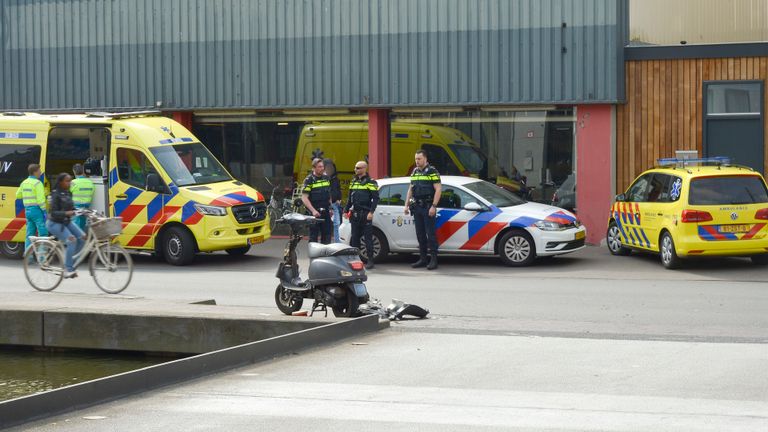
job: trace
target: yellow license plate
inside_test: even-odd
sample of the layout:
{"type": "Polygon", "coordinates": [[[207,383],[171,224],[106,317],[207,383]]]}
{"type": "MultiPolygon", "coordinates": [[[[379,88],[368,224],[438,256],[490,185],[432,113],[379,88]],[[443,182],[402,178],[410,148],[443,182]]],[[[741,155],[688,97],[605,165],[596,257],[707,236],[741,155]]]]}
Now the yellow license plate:
{"type": "Polygon", "coordinates": [[[575,233],[575,240],[580,240],[585,238],[585,231],[580,231],[575,233]]]}
{"type": "Polygon", "coordinates": [[[749,232],[751,228],[751,225],[743,224],[736,225],[722,225],[718,227],[718,231],[722,233],[740,233],[749,232]]]}
{"type": "Polygon", "coordinates": [[[259,244],[264,242],[264,239],[261,235],[260,237],[255,237],[248,239],[248,244],[252,245],[259,244]]]}

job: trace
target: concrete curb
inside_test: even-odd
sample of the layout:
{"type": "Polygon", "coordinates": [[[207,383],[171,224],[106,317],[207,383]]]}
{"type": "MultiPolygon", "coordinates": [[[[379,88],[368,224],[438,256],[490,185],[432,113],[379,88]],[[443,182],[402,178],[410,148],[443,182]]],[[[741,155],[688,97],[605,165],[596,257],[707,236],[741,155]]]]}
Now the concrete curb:
{"type": "Polygon", "coordinates": [[[127,396],[238,367],[270,359],[280,355],[321,345],[379,330],[389,326],[380,324],[378,316],[369,315],[361,317],[337,322],[272,338],[215,351],[86,382],[12,400],[0,402],[0,429],[19,425],[28,422],[118,399],[127,396]]]}

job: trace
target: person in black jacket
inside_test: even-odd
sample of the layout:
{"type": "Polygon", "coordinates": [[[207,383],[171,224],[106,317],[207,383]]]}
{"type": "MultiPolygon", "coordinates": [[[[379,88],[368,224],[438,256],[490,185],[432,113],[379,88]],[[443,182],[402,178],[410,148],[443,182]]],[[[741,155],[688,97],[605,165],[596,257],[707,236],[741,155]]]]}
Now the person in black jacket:
{"type": "Polygon", "coordinates": [[[349,189],[350,195],[345,208],[351,227],[350,246],[360,249],[360,244],[361,236],[364,236],[366,249],[366,269],[374,269],[374,261],[373,228],[372,223],[375,211],[379,201],[378,184],[368,174],[368,164],[364,161],[358,161],[354,167],[355,175],[351,181],[349,189]]]}
{"type": "Polygon", "coordinates": [[[72,220],[74,213],[74,204],[72,195],[70,188],[72,177],[66,173],[62,173],[58,175],[49,199],[49,215],[46,225],[48,231],[60,241],[65,242],[66,247],[65,260],[66,271],[64,277],[69,278],[78,277],[73,265],[74,255],[84,246],[85,234],[72,220]]]}
{"type": "Polygon", "coordinates": [[[342,193],[339,178],[338,180],[337,169],[334,162],[330,159],[324,159],[325,173],[329,178],[330,181],[331,205],[333,212],[332,218],[333,230],[332,236],[335,243],[340,243],[339,228],[341,221],[341,207],[342,193]]]}
{"type": "Polygon", "coordinates": [[[302,202],[312,216],[319,219],[321,223],[311,225],[309,231],[309,242],[320,242],[324,244],[329,244],[331,239],[333,210],[331,206],[330,180],[325,174],[325,168],[323,160],[319,158],[315,158],[312,162],[313,170],[305,179],[302,188],[302,202]]]}

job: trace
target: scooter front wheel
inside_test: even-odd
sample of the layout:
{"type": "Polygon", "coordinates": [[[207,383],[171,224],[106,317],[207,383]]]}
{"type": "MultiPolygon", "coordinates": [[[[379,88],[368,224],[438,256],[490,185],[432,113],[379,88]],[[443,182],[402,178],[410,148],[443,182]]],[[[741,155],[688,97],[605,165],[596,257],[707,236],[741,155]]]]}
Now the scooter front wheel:
{"type": "Polygon", "coordinates": [[[291,315],[295,312],[301,309],[303,302],[303,298],[299,295],[286,289],[280,284],[276,287],[275,296],[276,305],[280,311],[287,315],[291,315]]]}

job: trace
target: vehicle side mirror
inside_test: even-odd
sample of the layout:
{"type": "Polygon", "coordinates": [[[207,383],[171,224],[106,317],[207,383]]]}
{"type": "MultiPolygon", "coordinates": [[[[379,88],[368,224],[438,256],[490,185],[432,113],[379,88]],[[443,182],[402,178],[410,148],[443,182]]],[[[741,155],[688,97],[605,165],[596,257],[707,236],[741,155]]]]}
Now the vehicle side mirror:
{"type": "Polygon", "coordinates": [[[621,202],[622,202],[626,201],[626,197],[625,194],[618,194],[616,197],[616,201],[621,202]]]}
{"type": "Polygon", "coordinates": [[[146,185],[146,190],[152,192],[160,193],[165,194],[169,193],[168,189],[162,181],[159,175],[154,173],[147,174],[146,185]]]}
{"type": "Polygon", "coordinates": [[[463,208],[468,211],[479,212],[485,211],[485,208],[478,203],[476,202],[471,202],[466,204],[463,208]]]}

